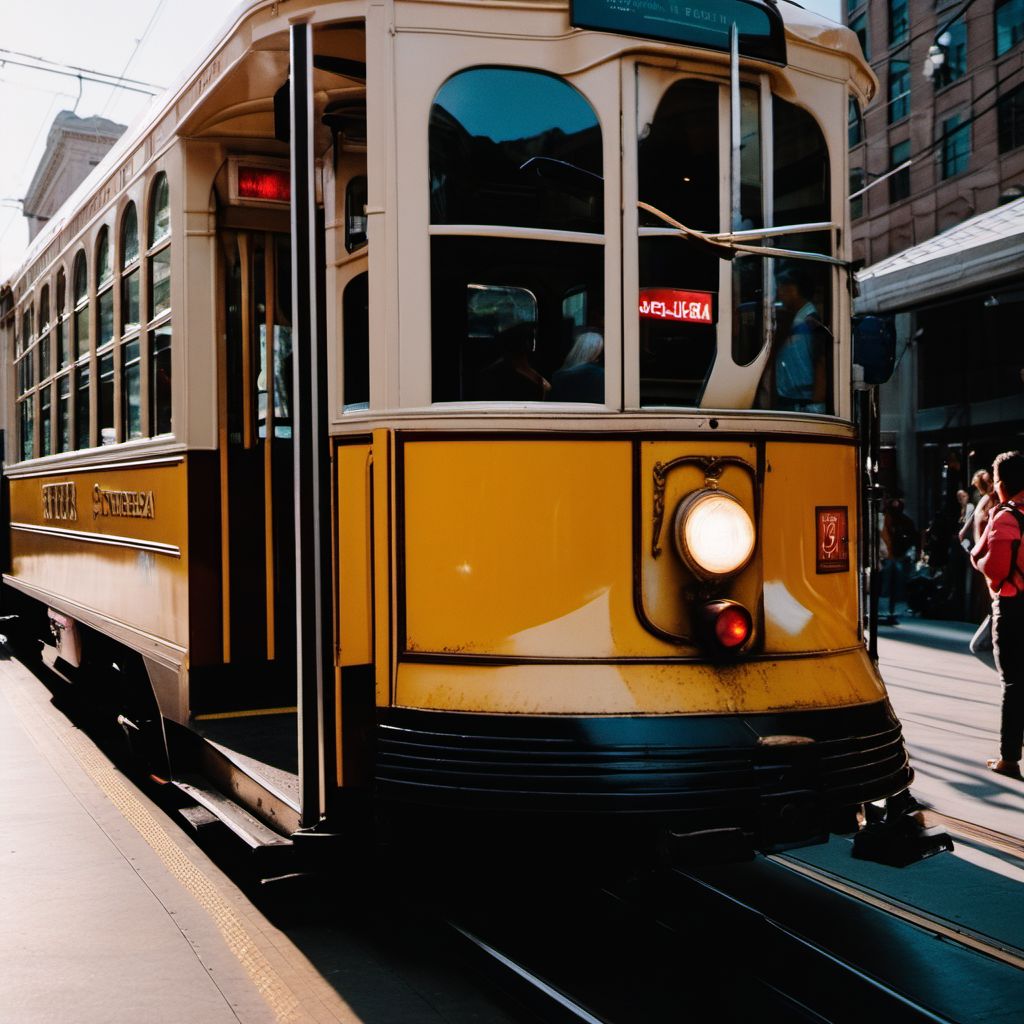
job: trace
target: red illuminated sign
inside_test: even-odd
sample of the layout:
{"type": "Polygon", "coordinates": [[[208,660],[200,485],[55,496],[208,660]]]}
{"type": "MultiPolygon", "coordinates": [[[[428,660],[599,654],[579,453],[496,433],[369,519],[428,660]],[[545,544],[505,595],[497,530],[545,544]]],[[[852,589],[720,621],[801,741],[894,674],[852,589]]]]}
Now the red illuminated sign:
{"type": "Polygon", "coordinates": [[[290,201],[290,174],[288,169],[238,166],[238,198],[282,202],[286,203],[290,201]]]}
{"type": "Polygon", "coordinates": [[[844,506],[816,507],[816,532],[817,574],[849,571],[848,518],[848,508],[844,506]]]}
{"type": "Polygon", "coordinates": [[[663,288],[645,288],[640,291],[639,313],[641,317],[674,322],[702,324],[710,324],[714,323],[712,308],[713,293],[663,288]]]}

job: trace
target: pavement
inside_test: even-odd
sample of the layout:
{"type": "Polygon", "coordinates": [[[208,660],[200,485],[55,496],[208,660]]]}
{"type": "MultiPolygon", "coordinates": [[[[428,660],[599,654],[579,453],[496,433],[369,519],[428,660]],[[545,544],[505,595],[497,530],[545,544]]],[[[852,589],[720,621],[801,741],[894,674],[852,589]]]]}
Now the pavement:
{"type": "Polygon", "coordinates": [[[977,627],[973,624],[924,619],[898,613],[898,625],[879,627],[879,665],[895,709],[902,722],[916,777],[912,791],[917,798],[943,813],[1024,840],[1024,782],[993,774],[985,764],[987,758],[998,756],[1001,686],[996,671],[969,653],[968,645],[977,627]]]}
{"type": "Polygon", "coordinates": [[[513,1017],[419,933],[417,927],[374,904],[369,924],[352,908],[332,909],[330,921],[276,925],[144,794],[55,706],[50,688],[0,649],[0,1024],[394,1024],[512,1024],[513,1017]]]}

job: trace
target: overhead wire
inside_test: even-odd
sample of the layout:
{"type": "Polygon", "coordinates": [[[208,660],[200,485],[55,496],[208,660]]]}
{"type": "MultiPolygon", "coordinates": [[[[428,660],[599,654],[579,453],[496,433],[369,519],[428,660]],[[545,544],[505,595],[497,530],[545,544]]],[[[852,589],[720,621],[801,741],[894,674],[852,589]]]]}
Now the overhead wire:
{"type": "MultiPolygon", "coordinates": [[[[157,0],[157,3],[140,37],[135,40],[135,45],[124,66],[121,73],[117,78],[118,83],[126,81],[125,74],[138,53],[140,48],[149,35],[163,9],[166,0],[157,0]]],[[[104,115],[113,99],[119,85],[115,84],[103,107],[100,112],[100,116],[104,115]]]]}
{"type": "Polygon", "coordinates": [[[0,47],[0,66],[6,63],[38,70],[47,71],[77,78],[81,75],[87,80],[109,85],[117,83],[126,88],[125,83],[141,88],[134,90],[156,94],[164,90],[163,86],[137,79],[133,79],[62,62],[54,61],[34,55],[6,48],[0,47]],[[28,64],[10,58],[19,57],[36,63],[28,64]]]}

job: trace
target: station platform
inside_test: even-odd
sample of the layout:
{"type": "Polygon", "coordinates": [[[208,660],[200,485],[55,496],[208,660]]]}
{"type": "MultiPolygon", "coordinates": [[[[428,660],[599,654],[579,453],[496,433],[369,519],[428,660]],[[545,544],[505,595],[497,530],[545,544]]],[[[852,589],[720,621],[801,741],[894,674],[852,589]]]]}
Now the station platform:
{"type": "Polygon", "coordinates": [[[0,940],[0,1020],[6,1024],[273,1024],[386,1024],[461,1024],[511,1021],[503,1010],[462,980],[380,948],[357,929],[303,925],[283,931],[268,920],[235,884],[53,705],[51,690],[0,647],[0,940]]]}

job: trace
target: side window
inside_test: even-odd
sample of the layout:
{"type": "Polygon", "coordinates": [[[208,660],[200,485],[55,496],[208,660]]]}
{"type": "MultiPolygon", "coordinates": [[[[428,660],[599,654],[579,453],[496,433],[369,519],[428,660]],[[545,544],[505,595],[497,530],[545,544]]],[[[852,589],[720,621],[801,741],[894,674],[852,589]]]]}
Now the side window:
{"type": "Polygon", "coordinates": [[[150,193],[147,239],[148,294],[146,310],[149,386],[148,400],[150,432],[153,436],[171,432],[172,365],[171,354],[171,238],[169,188],[166,174],[160,173],[155,180],[150,193]]]}
{"type": "Polygon", "coordinates": [[[367,408],[369,401],[369,326],[368,303],[368,272],[363,272],[354,277],[345,287],[343,294],[343,323],[344,359],[343,375],[344,385],[344,409],[353,411],[367,408]]]}
{"type": "Polygon", "coordinates": [[[114,334],[114,296],[112,255],[108,228],[104,226],[100,231],[97,243],[96,258],[96,340],[98,383],[98,423],[99,441],[102,446],[116,443],[114,404],[115,383],[113,342],[114,334]]]}
{"type": "Polygon", "coordinates": [[[35,352],[33,332],[34,328],[33,308],[30,304],[22,310],[20,335],[16,343],[16,353],[19,433],[20,443],[20,457],[24,460],[34,458],[35,392],[35,352]]]}
{"type": "Polygon", "coordinates": [[[128,440],[143,437],[141,391],[140,308],[140,251],[138,218],[134,203],[129,203],[122,218],[120,236],[120,332],[119,355],[121,371],[121,390],[120,428],[122,438],[128,440]]]}
{"type": "Polygon", "coordinates": [[[57,377],[55,385],[56,389],[56,425],[55,450],[59,452],[71,451],[71,382],[72,378],[71,327],[66,306],[67,294],[65,269],[61,268],[57,272],[56,288],[55,324],[54,328],[57,377]]]}
{"type": "Polygon", "coordinates": [[[346,188],[345,205],[346,209],[345,226],[345,242],[346,250],[351,253],[367,244],[367,220],[365,209],[368,198],[368,181],[366,176],[357,176],[350,180],[346,188]]]}
{"type": "Polygon", "coordinates": [[[52,439],[52,381],[50,303],[50,285],[43,285],[39,306],[39,321],[38,325],[39,339],[37,344],[40,391],[40,456],[50,455],[53,450],[52,439]]]}
{"type": "Polygon", "coordinates": [[[75,448],[80,449],[91,447],[90,406],[90,351],[88,277],[88,263],[84,249],[80,250],[75,259],[73,273],[73,356],[75,360],[74,413],[74,428],[75,448]]]}
{"type": "Polygon", "coordinates": [[[592,106],[572,85],[557,77],[526,69],[483,67],[456,73],[436,94],[429,123],[430,162],[432,357],[432,401],[603,401],[603,341],[588,361],[589,397],[567,397],[553,388],[555,376],[573,370],[574,350],[582,327],[601,338],[604,313],[603,270],[603,162],[601,129],[592,106]],[[566,296],[583,294],[586,298],[565,306],[566,296]],[[580,324],[580,309],[586,308],[588,323],[580,324]]]}

